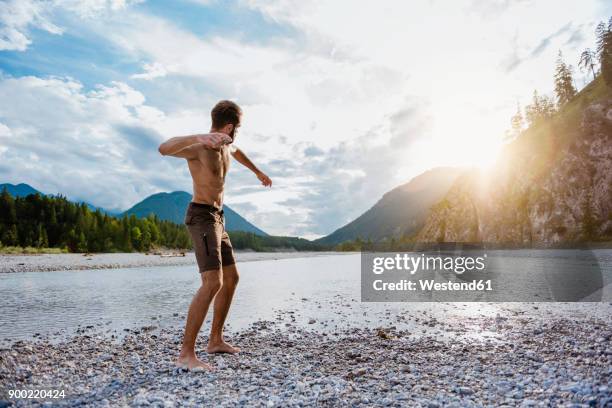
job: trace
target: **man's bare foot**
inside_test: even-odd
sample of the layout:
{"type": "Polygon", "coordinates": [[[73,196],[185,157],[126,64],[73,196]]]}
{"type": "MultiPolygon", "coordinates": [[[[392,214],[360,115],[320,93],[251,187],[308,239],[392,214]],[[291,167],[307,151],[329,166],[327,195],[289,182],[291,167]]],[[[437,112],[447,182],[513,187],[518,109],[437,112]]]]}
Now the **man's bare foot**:
{"type": "Polygon", "coordinates": [[[176,366],[182,369],[196,372],[201,371],[211,371],[215,368],[209,364],[204,362],[200,360],[194,355],[189,357],[179,357],[176,361],[176,366]]]}
{"type": "Polygon", "coordinates": [[[209,342],[207,348],[207,352],[212,354],[213,353],[224,353],[235,354],[241,351],[240,350],[240,349],[229,344],[222,340],[223,341],[217,342],[209,342]]]}

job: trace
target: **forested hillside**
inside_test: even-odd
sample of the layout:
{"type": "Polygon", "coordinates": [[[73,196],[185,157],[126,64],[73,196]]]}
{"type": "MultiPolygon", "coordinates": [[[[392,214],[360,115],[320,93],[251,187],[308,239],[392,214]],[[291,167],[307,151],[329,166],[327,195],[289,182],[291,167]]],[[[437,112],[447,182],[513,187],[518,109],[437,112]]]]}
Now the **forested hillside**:
{"type": "Polygon", "coordinates": [[[147,251],[155,247],[176,248],[190,248],[190,240],[185,227],[161,220],[154,216],[140,219],[134,216],[119,218],[112,217],[98,210],[91,211],[85,203],[77,204],[69,201],[63,196],[45,196],[38,194],[33,194],[23,197],[13,197],[5,188],[0,195],[0,242],[5,246],[64,248],[72,252],[80,252],[147,251]]]}

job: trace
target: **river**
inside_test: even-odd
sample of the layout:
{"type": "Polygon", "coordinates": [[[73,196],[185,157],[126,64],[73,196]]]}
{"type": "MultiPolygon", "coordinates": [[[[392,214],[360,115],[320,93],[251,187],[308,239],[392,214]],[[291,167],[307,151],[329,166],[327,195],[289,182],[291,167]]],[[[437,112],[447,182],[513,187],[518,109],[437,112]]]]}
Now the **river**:
{"type": "MultiPolygon", "coordinates": [[[[69,335],[79,328],[94,326],[93,330],[109,333],[121,333],[123,329],[145,326],[182,325],[185,312],[200,281],[195,265],[136,268],[0,274],[0,334],[4,342],[30,338],[40,335],[69,335]]],[[[498,303],[453,303],[449,302],[411,303],[368,303],[360,301],[360,266],[361,258],[359,254],[339,254],[326,256],[248,262],[239,264],[241,278],[228,320],[228,330],[240,330],[259,320],[282,321],[292,322],[317,330],[331,330],[335,327],[354,326],[378,326],[404,324],[396,318],[401,313],[428,313],[440,320],[461,318],[468,319],[476,314],[494,316],[518,309],[548,311],[552,313],[609,315],[611,308],[609,302],[587,303],[541,303],[542,307],[531,307],[526,304],[498,303]]],[[[530,263],[542,263],[542,256],[558,259],[573,250],[552,250],[548,252],[535,252],[531,250],[505,251],[501,255],[522,268],[529,268],[530,263]]],[[[594,250],[589,260],[598,264],[608,290],[612,274],[612,250],[594,250]]]]}

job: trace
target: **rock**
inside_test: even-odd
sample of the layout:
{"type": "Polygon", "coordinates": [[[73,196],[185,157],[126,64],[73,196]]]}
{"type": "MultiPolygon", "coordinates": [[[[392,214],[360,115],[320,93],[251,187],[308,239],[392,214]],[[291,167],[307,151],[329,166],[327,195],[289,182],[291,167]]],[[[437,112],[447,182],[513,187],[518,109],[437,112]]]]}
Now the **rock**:
{"type": "Polygon", "coordinates": [[[461,395],[471,395],[473,394],[473,390],[471,388],[467,387],[459,387],[459,389],[458,390],[461,395]]]}
{"type": "Polygon", "coordinates": [[[109,354],[103,354],[97,359],[100,361],[109,361],[113,359],[111,355],[109,354]]]}
{"type": "Polygon", "coordinates": [[[534,351],[530,351],[532,350],[525,352],[525,357],[533,361],[538,362],[543,362],[543,358],[538,354],[534,351]]]}
{"type": "Polygon", "coordinates": [[[367,373],[367,369],[362,367],[355,370],[351,373],[352,375],[352,377],[360,377],[366,374],[367,373]]]}

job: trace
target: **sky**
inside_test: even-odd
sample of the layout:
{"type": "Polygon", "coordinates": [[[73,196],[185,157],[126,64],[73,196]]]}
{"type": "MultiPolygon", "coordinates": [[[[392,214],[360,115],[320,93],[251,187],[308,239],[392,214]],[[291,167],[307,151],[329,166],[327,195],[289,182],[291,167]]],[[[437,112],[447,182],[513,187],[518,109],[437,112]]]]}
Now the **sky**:
{"type": "Polygon", "coordinates": [[[395,1],[177,0],[172,2],[153,0],[0,0],[0,183],[27,183],[46,193],[61,193],[73,200],[83,200],[110,210],[125,210],[154,192],[191,191],[191,182],[185,160],[158,155],[158,144],[173,136],[204,133],[210,130],[210,109],[220,99],[232,99],[245,111],[236,144],[274,181],[272,189],[263,188],[254,175],[234,161],[226,181],[225,203],[268,233],[313,238],[327,235],[373,206],[385,192],[436,166],[473,166],[485,168],[495,160],[517,105],[527,105],[534,90],[552,96],[554,64],[560,49],[566,62],[574,67],[574,84],[582,89],[589,77],[577,67],[580,52],[595,45],[595,25],[612,15],[612,2],[597,0],[444,0],[395,1]]]}

